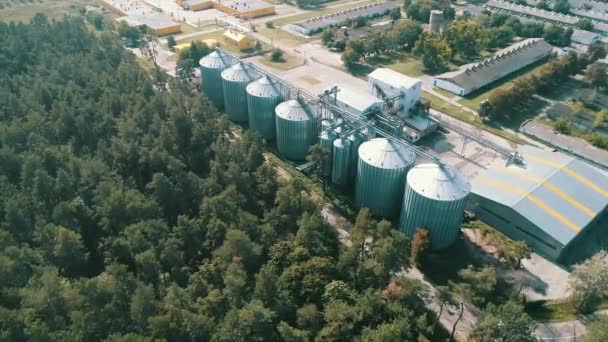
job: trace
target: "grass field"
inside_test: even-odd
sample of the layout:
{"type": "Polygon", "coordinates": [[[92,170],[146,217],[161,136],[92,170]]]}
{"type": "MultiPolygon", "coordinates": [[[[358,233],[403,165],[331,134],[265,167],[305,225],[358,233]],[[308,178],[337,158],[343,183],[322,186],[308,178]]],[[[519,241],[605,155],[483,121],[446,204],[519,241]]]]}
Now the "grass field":
{"type": "Polygon", "coordinates": [[[17,21],[27,22],[37,13],[43,13],[50,18],[60,18],[67,14],[77,14],[83,6],[94,2],[90,0],[5,0],[0,0],[0,21],[17,21]]]}
{"type": "MultiPolygon", "coordinates": [[[[254,51],[245,50],[241,51],[235,46],[231,44],[227,44],[224,40],[223,36],[224,30],[219,30],[214,32],[202,33],[199,35],[192,36],[185,39],[177,39],[178,44],[190,43],[194,41],[200,41],[208,39],[215,39],[219,43],[221,47],[231,52],[242,55],[245,55],[254,51]]],[[[267,50],[271,47],[262,42],[262,50],[267,50]]],[[[253,50],[252,48],[248,50],[253,50]]]]}
{"type": "Polygon", "coordinates": [[[256,31],[260,34],[270,39],[274,42],[279,42],[290,47],[295,47],[302,44],[307,42],[307,39],[291,34],[277,27],[269,28],[264,25],[258,25],[256,31]]]}
{"type": "Polygon", "coordinates": [[[269,59],[267,55],[260,59],[259,62],[262,64],[278,70],[288,70],[296,67],[302,65],[304,61],[302,58],[284,53],[282,61],[274,62],[269,59]]]}

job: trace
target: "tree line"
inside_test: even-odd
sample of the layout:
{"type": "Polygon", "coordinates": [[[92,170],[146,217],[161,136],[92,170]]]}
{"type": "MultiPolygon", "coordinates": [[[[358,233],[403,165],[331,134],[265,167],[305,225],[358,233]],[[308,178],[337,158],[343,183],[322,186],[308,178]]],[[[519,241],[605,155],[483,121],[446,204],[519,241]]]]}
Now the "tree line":
{"type": "Polygon", "coordinates": [[[89,32],[81,20],[73,17],[53,22],[38,14],[30,24],[0,23],[0,188],[0,320],[3,341],[52,340],[87,341],[348,341],[413,341],[431,338],[433,317],[421,301],[426,290],[420,283],[396,274],[409,263],[409,240],[387,221],[376,222],[363,209],[351,232],[350,243],[341,243],[337,231],[326,224],[312,195],[296,180],[279,179],[275,168],[265,161],[262,140],[247,131],[236,130],[207,100],[179,79],[160,78],[141,67],[136,57],[124,49],[119,37],[109,32],[89,32]]]}
{"type": "Polygon", "coordinates": [[[498,88],[491,93],[487,101],[480,105],[479,112],[482,117],[487,117],[491,119],[504,118],[513,115],[513,106],[523,102],[530,98],[530,94],[540,93],[541,94],[552,90],[558,85],[578,73],[590,64],[606,56],[606,50],[603,44],[599,43],[591,46],[586,54],[580,55],[574,52],[571,52],[543,66],[536,74],[523,78],[517,79],[509,88],[498,88]]]}

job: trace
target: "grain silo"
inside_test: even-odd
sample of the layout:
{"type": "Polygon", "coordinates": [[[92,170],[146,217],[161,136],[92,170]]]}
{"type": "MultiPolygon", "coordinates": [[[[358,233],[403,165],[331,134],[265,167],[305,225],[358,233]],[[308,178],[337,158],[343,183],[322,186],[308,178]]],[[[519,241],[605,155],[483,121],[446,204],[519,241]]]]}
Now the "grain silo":
{"type": "Polygon", "coordinates": [[[342,137],[337,139],[333,142],[332,163],[332,182],[337,185],[345,185],[348,183],[351,160],[351,142],[346,138],[342,137]]]}
{"type": "Polygon", "coordinates": [[[247,98],[249,118],[249,128],[260,134],[265,140],[274,140],[276,124],[275,119],[275,108],[281,101],[282,95],[276,81],[266,76],[264,76],[258,80],[249,84],[246,89],[247,91],[247,98]]]}
{"type": "Polygon", "coordinates": [[[256,74],[249,64],[238,62],[238,63],[229,68],[225,69],[221,74],[223,81],[224,103],[224,108],[225,112],[232,121],[236,122],[243,123],[248,121],[248,108],[246,86],[256,79],[256,74]]]}
{"type": "Polygon", "coordinates": [[[434,33],[441,34],[443,30],[444,20],[444,16],[443,11],[437,10],[431,10],[429,20],[429,31],[434,33]]]}
{"type": "Polygon", "coordinates": [[[351,151],[350,161],[349,178],[355,178],[357,173],[358,150],[360,145],[367,141],[367,133],[363,131],[355,131],[349,134],[347,138],[351,142],[350,153],[351,151]]]}
{"type": "Polygon", "coordinates": [[[424,228],[428,230],[433,250],[447,247],[454,242],[458,236],[462,219],[464,212],[466,199],[471,190],[470,180],[451,167],[441,164],[420,164],[411,169],[407,176],[405,193],[401,212],[400,223],[401,230],[411,237],[417,228],[424,228]]]}
{"type": "Polygon", "coordinates": [[[319,138],[319,142],[320,146],[326,150],[328,154],[327,162],[324,168],[324,174],[326,177],[331,176],[332,169],[331,165],[332,163],[333,147],[333,143],[337,138],[337,134],[332,130],[325,130],[321,132],[319,138]]]}
{"type": "Polygon", "coordinates": [[[413,166],[416,157],[412,150],[385,138],[376,138],[364,143],[359,147],[358,154],[359,158],[356,185],[355,199],[358,206],[369,208],[374,215],[387,218],[392,218],[398,215],[403,195],[406,173],[413,166]]]}
{"type": "Polygon", "coordinates": [[[292,160],[304,160],[308,153],[309,147],[317,142],[318,135],[316,119],[314,110],[300,99],[284,101],[278,105],[275,110],[276,116],[276,138],[277,148],[280,154],[285,157],[292,160]]]}
{"type": "Polygon", "coordinates": [[[222,109],[224,105],[224,92],[223,90],[221,73],[230,66],[230,57],[220,50],[216,50],[200,59],[199,63],[200,67],[202,85],[201,86],[203,91],[215,106],[222,109]]]}

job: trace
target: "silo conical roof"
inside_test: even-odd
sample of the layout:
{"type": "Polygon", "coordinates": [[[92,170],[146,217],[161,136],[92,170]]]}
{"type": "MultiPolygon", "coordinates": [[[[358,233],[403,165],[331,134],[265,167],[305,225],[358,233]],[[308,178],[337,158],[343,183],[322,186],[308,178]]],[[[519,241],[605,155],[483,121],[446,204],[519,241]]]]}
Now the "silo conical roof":
{"type": "Polygon", "coordinates": [[[277,86],[277,82],[273,80],[267,76],[264,76],[257,80],[258,81],[253,82],[247,86],[247,91],[249,95],[260,97],[268,97],[268,98],[281,96],[281,92],[279,90],[277,86]]]}
{"type": "Polygon", "coordinates": [[[385,138],[376,138],[363,143],[359,148],[359,158],[366,163],[378,168],[389,169],[396,169],[410,167],[415,161],[416,156],[413,151],[390,140],[385,138]]]}
{"type": "Polygon", "coordinates": [[[411,169],[407,176],[407,183],[415,192],[429,199],[440,201],[449,201],[458,200],[466,197],[471,192],[471,184],[469,179],[453,168],[443,164],[436,164],[430,163],[428,164],[420,164],[411,169]]]}
{"type": "Polygon", "coordinates": [[[290,100],[280,103],[276,108],[276,115],[281,118],[292,121],[305,121],[313,119],[314,115],[308,106],[304,104],[299,100],[290,100]]]}
{"type": "Polygon", "coordinates": [[[230,66],[230,61],[228,55],[221,51],[216,50],[200,59],[199,64],[201,67],[213,69],[222,69],[226,68],[230,66]]]}
{"type": "Polygon", "coordinates": [[[256,78],[251,67],[249,64],[239,62],[231,67],[223,71],[221,75],[224,80],[234,82],[249,82],[256,78]]]}

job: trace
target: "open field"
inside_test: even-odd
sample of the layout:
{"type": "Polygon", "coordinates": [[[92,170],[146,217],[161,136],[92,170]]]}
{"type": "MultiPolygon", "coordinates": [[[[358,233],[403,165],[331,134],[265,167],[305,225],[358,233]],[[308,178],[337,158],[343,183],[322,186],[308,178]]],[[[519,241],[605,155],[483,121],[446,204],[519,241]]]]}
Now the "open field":
{"type": "Polygon", "coordinates": [[[43,13],[50,18],[60,18],[67,14],[77,14],[83,6],[94,3],[92,0],[72,0],[68,1],[64,0],[0,0],[0,21],[20,21],[27,22],[37,13],[43,13]]]}
{"type": "Polygon", "coordinates": [[[279,70],[288,70],[299,66],[303,64],[304,60],[302,58],[285,53],[284,53],[281,61],[275,62],[271,61],[268,54],[264,56],[260,56],[258,62],[269,67],[279,70]]]}
{"type": "MultiPolygon", "coordinates": [[[[177,39],[177,43],[180,44],[190,43],[194,41],[200,41],[208,39],[213,39],[217,40],[221,47],[231,52],[238,54],[245,55],[254,52],[254,49],[240,50],[235,46],[231,44],[225,42],[223,37],[224,29],[218,29],[218,31],[202,33],[200,35],[196,35],[183,39],[177,39]]],[[[262,42],[262,50],[267,50],[271,47],[262,42]]]]}
{"type": "Polygon", "coordinates": [[[280,45],[285,46],[292,47],[296,47],[307,42],[307,39],[291,34],[277,27],[269,28],[264,25],[258,25],[256,31],[260,34],[274,42],[280,43],[280,45]]]}

